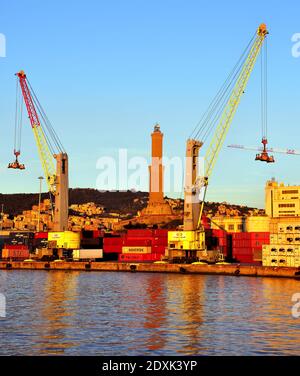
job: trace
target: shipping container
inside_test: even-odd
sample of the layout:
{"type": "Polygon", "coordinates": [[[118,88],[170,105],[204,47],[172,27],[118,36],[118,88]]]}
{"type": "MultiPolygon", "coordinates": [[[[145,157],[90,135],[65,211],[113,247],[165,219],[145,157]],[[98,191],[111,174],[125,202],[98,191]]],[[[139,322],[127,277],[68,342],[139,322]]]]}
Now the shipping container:
{"type": "Polygon", "coordinates": [[[2,259],[8,259],[19,260],[23,260],[29,258],[29,255],[30,253],[28,249],[16,249],[18,248],[12,249],[8,249],[4,248],[3,250],[2,248],[2,259]]]}
{"type": "Polygon", "coordinates": [[[49,247],[58,248],[58,249],[62,248],[69,249],[79,249],[80,247],[80,233],[78,232],[67,231],[63,232],[49,232],[48,235],[49,247]]]}
{"type": "Polygon", "coordinates": [[[152,245],[151,249],[151,253],[156,253],[165,254],[166,248],[167,250],[167,246],[158,246],[154,245],[154,246],[152,245]]]}
{"type": "Polygon", "coordinates": [[[143,239],[141,238],[139,239],[124,239],[123,244],[123,246],[129,246],[127,247],[134,246],[142,246],[140,247],[146,246],[144,247],[148,246],[151,247],[152,243],[152,241],[147,239],[143,239]]]}
{"type": "Polygon", "coordinates": [[[119,236],[117,237],[104,237],[103,240],[103,249],[104,253],[121,253],[122,251],[123,244],[124,238],[119,236]]]}
{"type": "Polygon", "coordinates": [[[48,239],[48,233],[46,232],[37,232],[34,234],[34,238],[37,239],[48,239]]]}
{"type": "Polygon", "coordinates": [[[122,245],[104,245],[103,250],[105,254],[114,253],[122,253],[122,245]]]}
{"type": "Polygon", "coordinates": [[[93,230],[93,237],[96,238],[103,238],[104,234],[104,231],[102,230],[93,230]]]}
{"type": "Polygon", "coordinates": [[[218,237],[221,238],[226,238],[227,234],[228,233],[224,230],[220,229],[212,229],[212,236],[218,237]]]}
{"type": "Polygon", "coordinates": [[[122,253],[137,254],[147,254],[151,253],[151,247],[141,246],[143,247],[137,246],[123,246],[122,249],[122,253]]]}
{"type": "Polygon", "coordinates": [[[153,237],[153,233],[151,229],[132,229],[127,231],[127,237],[129,238],[146,237],[151,238],[153,237]]]}
{"type": "Polygon", "coordinates": [[[14,250],[14,249],[18,250],[19,249],[23,250],[27,250],[30,248],[26,245],[17,245],[5,244],[4,247],[5,249],[9,249],[14,250]]]}
{"type": "Polygon", "coordinates": [[[163,255],[161,254],[156,254],[152,253],[150,254],[120,254],[118,260],[120,262],[136,262],[138,263],[159,261],[162,259],[163,255]]]}
{"type": "Polygon", "coordinates": [[[157,237],[153,238],[152,239],[152,245],[163,245],[167,246],[168,242],[168,241],[167,237],[162,237],[156,238],[157,237]]]}
{"type": "Polygon", "coordinates": [[[73,260],[93,260],[102,259],[103,257],[103,250],[101,249],[76,249],[78,250],[73,250],[73,260]]]}
{"type": "Polygon", "coordinates": [[[168,231],[170,230],[164,229],[156,229],[154,230],[153,231],[153,236],[155,237],[164,238],[168,238],[168,231]]]}

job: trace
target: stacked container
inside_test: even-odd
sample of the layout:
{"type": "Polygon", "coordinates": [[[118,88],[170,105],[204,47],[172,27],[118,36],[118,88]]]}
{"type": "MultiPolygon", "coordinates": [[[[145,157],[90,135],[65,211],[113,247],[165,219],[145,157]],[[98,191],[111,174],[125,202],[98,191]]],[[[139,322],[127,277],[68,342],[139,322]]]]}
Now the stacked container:
{"type": "Polygon", "coordinates": [[[262,249],[263,245],[270,243],[270,236],[269,232],[244,232],[240,233],[232,233],[232,257],[239,262],[249,263],[258,262],[262,261],[262,249]]]}
{"type": "Polygon", "coordinates": [[[206,229],[205,232],[205,236],[206,246],[208,250],[216,250],[218,249],[227,259],[231,259],[231,237],[233,236],[224,230],[220,229],[206,229]]]}
{"type": "Polygon", "coordinates": [[[5,244],[4,248],[2,250],[2,259],[7,259],[15,261],[21,261],[25,259],[29,258],[29,249],[27,245],[23,245],[21,244],[17,245],[5,244]]]}
{"type": "Polygon", "coordinates": [[[270,236],[270,245],[263,246],[263,266],[271,266],[296,267],[300,267],[300,223],[287,222],[285,223],[278,223],[273,230],[277,230],[277,232],[272,233],[270,236]]]}
{"type": "Polygon", "coordinates": [[[128,230],[127,234],[123,238],[122,251],[118,258],[119,261],[124,262],[152,262],[161,260],[165,255],[166,249],[168,245],[168,230],[154,229],[156,230],[148,229],[137,229],[135,230],[128,230]]]}

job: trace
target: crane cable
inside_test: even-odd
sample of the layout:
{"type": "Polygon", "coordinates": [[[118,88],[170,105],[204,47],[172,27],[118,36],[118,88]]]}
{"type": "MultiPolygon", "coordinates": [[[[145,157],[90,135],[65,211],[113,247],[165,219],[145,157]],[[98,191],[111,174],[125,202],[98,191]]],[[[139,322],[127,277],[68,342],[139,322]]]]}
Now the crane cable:
{"type": "Polygon", "coordinates": [[[268,135],[268,110],[267,112],[268,104],[268,95],[267,97],[268,89],[268,79],[267,75],[268,71],[268,61],[267,57],[268,53],[267,48],[267,39],[266,42],[264,46],[264,49],[261,54],[261,123],[262,137],[263,139],[267,139],[268,135]]]}
{"type": "MultiPolygon", "coordinates": [[[[256,31],[253,35],[231,71],[215,96],[210,103],[207,109],[202,116],[194,128],[189,138],[199,139],[199,137],[204,144],[216,126],[217,122],[221,116],[228,101],[242,69],[247,59],[250,50],[257,36],[256,31]]],[[[204,197],[206,196],[206,190],[205,188],[204,197]]],[[[181,197],[183,194],[183,190],[182,188],[181,197]]]]}
{"type": "Polygon", "coordinates": [[[23,106],[22,95],[20,87],[19,82],[20,81],[16,80],[16,93],[15,114],[15,120],[14,141],[14,153],[20,153],[22,140],[21,138],[22,134],[23,114],[23,106]]]}
{"type": "Polygon", "coordinates": [[[230,97],[233,88],[238,78],[242,68],[247,58],[249,50],[250,50],[254,40],[256,37],[256,32],[247,45],[245,49],[242,53],[236,64],[219,90],[217,94],[213,99],[210,104],[208,108],[199,121],[192,132],[189,138],[197,138],[201,137],[201,141],[205,142],[215,126],[218,120],[223,112],[226,105],[230,97]]]}
{"type": "Polygon", "coordinates": [[[52,154],[56,154],[55,148],[56,146],[57,151],[61,153],[65,153],[65,150],[57,134],[54,129],[45,112],[34,91],[27,77],[27,82],[31,93],[32,95],[32,99],[37,110],[43,122],[44,127],[42,127],[50,150],[51,150],[52,154]],[[45,132],[46,129],[47,132],[45,132]]]}

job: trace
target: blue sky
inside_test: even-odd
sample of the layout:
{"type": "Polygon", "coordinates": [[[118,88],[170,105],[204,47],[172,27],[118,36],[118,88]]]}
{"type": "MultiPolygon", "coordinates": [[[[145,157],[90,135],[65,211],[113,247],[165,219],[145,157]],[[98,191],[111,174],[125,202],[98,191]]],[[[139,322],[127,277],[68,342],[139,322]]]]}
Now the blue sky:
{"type": "MultiPolygon", "coordinates": [[[[151,132],[154,124],[159,121],[165,136],[164,151],[168,157],[184,155],[187,138],[232,68],[259,24],[265,21],[270,31],[268,43],[269,57],[269,145],[275,147],[287,147],[300,149],[300,105],[300,59],[292,56],[292,35],[300,32],[300,6],[298,1],[263,1],[254,0],[250,2],[173,0],[81,1],[12,1],[1,4],[0,21],[0,32],[6,36],[6,58],[0,58],[0,124],[2,144],[0,150],[0,192],[38,192],[38,177],[42,172],[29,123],[24,123],[21,161],[28,167],[24,172],[7,170],[6,165],[12,160],[15,95],[15,73],[21,69],[25,70],[46,112],[68,152],[70,160],[70,187],[95,187],[99,172],[96,168],[97,159],[102,156],[116,154],[119,148],[127,148],[129,155],[149,157],[151,132]]],[[[264,182],[273,176],[287,184],[300,184],[298,173],[300,157],[277,155],[275,165],[254,162],[255,153],[224,148],[221,153],[210,181],[208,199],[264,207],[264,182]]],[[[260,122],[260,73],[258,64],[251,77],[246,91],[227,137],[225,144],[259,145],[261,137],[260,122]]]]}

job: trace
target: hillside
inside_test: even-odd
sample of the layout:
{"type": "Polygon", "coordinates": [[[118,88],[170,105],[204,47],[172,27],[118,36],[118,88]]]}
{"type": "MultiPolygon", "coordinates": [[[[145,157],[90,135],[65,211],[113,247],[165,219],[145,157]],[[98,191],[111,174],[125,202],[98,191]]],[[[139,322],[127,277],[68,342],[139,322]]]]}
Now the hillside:
{"type": "MultiPolygon", "coordinates": [[[[83,204],[89,202],[93,202],[97,205],[105,207],[105,213],[113,213],[128,214],[132,216],[136,215],[138,211],[142,209],[146,206],[149,196],[147,192],[123,191],[105,191],[105,192],[87,188],[77,188],[75,189],[70,189],[70,205],[75,204],[83,204]]],[[[12,215],[12,216],[20,214],[25,210],[30,210],[33,205],[37,205],[38,201],[38,194],[0,194],[0,209],[2,204],[4,205],[4,212],[12,215]]],[[[225,203],[209,202],[205,204],[204,212],[209,214],[234,215],[246,214],[256,209],[243,206],[225,203]]],[[[50,194],[42,193],[42,200],[48,198],[50,194]]],[[[182,200],[180,206],[178,209],[183,209],[183,202],[182,200]]]]}
{"type": "MultiPolygon", "coordinates": [[[[103,192],[93,189],[76,188],[76,189],[69,189],[70,205],[75,204],[81,204],[89,202],[93,202],[97,204],[105,207],[107,212],[119,212],[123,214],[130,213],[134,215],[139,210],[146,206],[148,198],[148,193],[143,192],[121,191],[109,192],[111,191],[103,192]]],[[[25,210],[31,210],[32,206],[38,204],[38,194],[21,194],[0,194],[0,205],[4,204],[4,212],[13,215],[21,214],[25,210]]],[[[49,198],[49,193],[42,193],[42,200],[49,198]]]]}

